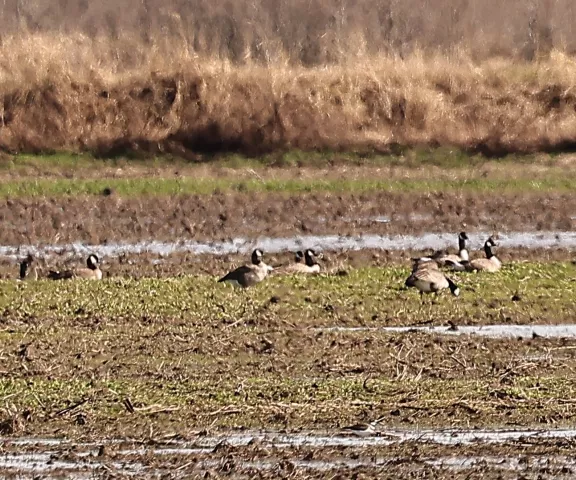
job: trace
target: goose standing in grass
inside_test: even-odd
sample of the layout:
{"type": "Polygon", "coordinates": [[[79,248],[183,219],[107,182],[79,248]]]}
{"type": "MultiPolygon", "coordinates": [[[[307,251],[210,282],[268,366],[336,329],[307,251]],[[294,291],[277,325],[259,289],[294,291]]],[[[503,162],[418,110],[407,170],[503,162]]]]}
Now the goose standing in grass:
{"type": "Polygon", "coordinates": [[[99,266],[99,258],[94,254],[90,254],[87,259],[87,268],[81,268],[62,271],[57,271],[51,270],[48,274],[48,278],[54,280],[75,279],[102,280],[102,272],[99,266]]]}
{"type": "Polygon", "coordinates": [[[251,259],[252,264],[241,266],[230,272],[218,280],[218,282],[225,282],[233,284],[233,285],[245,288],[252,286],[260,282],[266,278],[269,272],[273,271],[273,268],[262,261],[263,253],[260,249],[256,249],[252,252],[251,259]]]}
{"type": "Polygon", "coordinates": [[[281,272],[289,274],[315,274],[320,272],[320,266],[317,260],[322,258],[322,254],[318,255],[313,249],[307,249],[303,255],[301,251],[296,252],[295,262],[282,268],[281,272]],[[303,257],[304,262],[301,261],[303,257]]]}
{"type": "Polygon", "coordinates": [[[38,280],[38,275],[37,268],[38,267],[34,266],[31,272],[30,268],[34,262],[33,256],[30,253],[24,260],[20,262],[19,269],[19,279],[23,281],[26,280],[38,280]]]}
{"type": "Polygon", "coordinates": [[[496,256],[493,251],[493,248],[497,246],[497,245],[493,238],[489,237],[486,241],[484,245],[484,250],[486,258],[473,259],[473,260],[467,262],[463,262],[464,267],[468,271],[479,271],[494,272],[499,271],[502,265],[500,260],[496,256]]]}
{"type": "Polygon", "coordinates": [[[459,288],[454,282],[438,269],[438,265],[434,262],[422,262],[422,263],[414,265],[411,275],[405,280],[405,286],[409,288],[412,287],[418,289],[420,292],[421,298],[424,293],[436,293],[443,289],[448,288],[454,296],[458,296],[460,292],[459,288]]]}

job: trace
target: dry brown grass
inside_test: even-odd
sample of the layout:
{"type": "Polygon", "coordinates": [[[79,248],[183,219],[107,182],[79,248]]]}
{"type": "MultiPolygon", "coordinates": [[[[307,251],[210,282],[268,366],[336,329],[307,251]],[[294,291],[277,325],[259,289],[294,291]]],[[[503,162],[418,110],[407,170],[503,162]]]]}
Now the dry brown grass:
{"type": "Polygon", "coordinates": [[[497,1],[475,2],[444,0],[427,9],[411,2],[358,0],[354,5],[338,0],[211,3],[201,0],[183,3],[127,0],[119,13],[115,2],[92,3],[74,0],[49,3],[15,1],[0,7],[5,28],[0,39],[0,150],[11,152],[38,152],[54,150],[89,151],[104,155],[132,151],[169,152],[194,158],[194,152],[235,150],[251,153],[290,148],[313,149],[387,149],[395,145],[452,145],[493,154],[515,151],[560,150],[576,144],[576,97],[573,91],[576,63],[570,54],[576,47],[571,19],[576,8],[569,0],[531,2],[512,0],[502,7],[497,1]]]}

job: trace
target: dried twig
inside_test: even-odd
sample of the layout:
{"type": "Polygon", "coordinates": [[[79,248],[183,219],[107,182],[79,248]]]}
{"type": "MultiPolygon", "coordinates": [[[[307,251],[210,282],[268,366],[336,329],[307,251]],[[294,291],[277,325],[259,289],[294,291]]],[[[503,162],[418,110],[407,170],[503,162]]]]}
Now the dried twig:
{"type": "Polygon", "coordinates": [[[83,405],[89,401],[89,399],[87,398],[74,404],[70,406],[60,410],[55,413],[54,416],[60,416],[70,412],[83,405]]]}
{"type": "Polygon", "coordinates": [[[215,411],[208,413],[207,416],[227,415],[231,414],[242,413],[243,411],[244,410],[232,407],[223,407],[215,411]]]}

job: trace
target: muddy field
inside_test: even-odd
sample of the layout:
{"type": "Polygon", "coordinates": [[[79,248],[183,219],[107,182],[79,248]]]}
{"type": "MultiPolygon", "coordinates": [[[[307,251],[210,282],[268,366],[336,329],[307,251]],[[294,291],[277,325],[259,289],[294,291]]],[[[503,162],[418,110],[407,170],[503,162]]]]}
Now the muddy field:
{"type": "Polygon", "coordinates": [[[448,169],[430,165],[383,167],[370,166],[368,158],[366,166],[335,165],[331,168],[225,168],[185,165],[150,167],[141,164],[97,167],[95,163],[86,161],[75,167],[50,163],[45,167],[38,161],[22,161],[13,168],[0,173],[6,185],[19,184],[34,185],[40,176],[55,183],[64,178],[71,182],[92,179],[102,182],[101,194],[93,195],[25,195],[17,188],[0,201],[0,245],[57,244],[76,242],[99,244],[110,242],[171,241],[192,240],[206,242],[241,237],[247,238],[337,234],[342,235],[374,234],[393,235],[420,234],[428,232],[489,231],[532,231],[551,230],[566,231],[573,228],[576,216],[576,197],[572,191],[538,188],[538,181],[548,179],[570,179],[574,157],[569,155],[558,159],[536,158],[518,168],[509,162],[487,162],[477,166],[448,169]],[[190,179],[209,182],[223,182],[221,189],[214,183],[211,194],[193,195],[151,194],[125,194],[106,187],[106,180],[133,180],[143,176],[147,179],[190,179]],[[402,182],[389,191],[346,191],[334,183],[334,191],[242,191],[242,181],[309,182],[301,185],[321,186],[318,182],[337,182],[341,179],[354,182],[357,187],[378,180],[402,182]],[[460,188],[439,191],[442,187],[426,187],[425,181],[460,182],[460,188]],[[531,187],[525,193],[517,188],[498,187],[500,181],[531,187]],[[421,185],[419,189],[410,187],[411,183],[421,185]]]}
{"type": "Polygon", "coordinates": [[[0,200],[0,218],[4,224],[0,234],[0,244],[67,243],[77,241],[92,244],[120,241],[131,242],[151,239],[165,241],[191,240],[210,241],[239,237],[256,238],[260,236],[279,237],[307,234],[323,235],[327,234],[354,235],[362,233],[395,234],[418,234],[426,232],[457,232],[464,228],[472,232],[486,229],[494,231],[519,230],[571,230],[576,212],[576,195],[566,193],[527,194],[461,193],[412,193],[332,194],[312,193],[296,195],[224,192],[214,195],[124,198],[110,197],[16,199],[0,200]]]}
{"type": "Polygon", "coordinates": [[[344,431],[336,435],[310,434],[306,432],[291,434],[245,431],[226,437],[200,432],[188,439],[176,438],[149,439],[144,441],[87,442],[76,444],[64,441],[6,441],[4,457],[0,457],[0,471],[4,470],[5,478],[23,478],[9,473],[8,465],[27,465],[36,461],[36,470],[51,478],[122,478],[141,477],[152,478],[347,478],[351,475],[357,478],[376,477],[394,479],[401,475],[410,478],[496,478],[500,479],[527,478],[571,478],[576,466],[571,456],[574,431],[561,432],[557,438],[547,438],[539,431],[501,432],[419,432],[421,440],[413,439],[416,435],[400,430],[383,430],[379,436],[363,437],[344,431]]]}
{"type": "Polygon", "coordinates": [[[18,196],[0,201],[0,276],[0,476],[11,478],[351,478],[571,478],[576,467],[571,456],[575,444],[573,371],[576,367],[576,334],[574,302],[574,196],[557,190],[525,193],[463,191],[257,193],[228,190],[211,195],[147,196],[110,195],[39,197],[18,196]],[[464,228],[470,234],[470,256],[479,257],[486,234],[497,233],[503,269],[495,274],[452,273],[463,293],[457,298],[446,293],[422,302],[417,292],[403,288],[411,257],[444,246],[456,249],[456,233],[464,228]],[[322,274],[311,277],[272,276],[251,290],[240,291],[215,282],[219,275],[246,260],[252,247],[267,245],[266,259],[272,266],[291,262],[294,249],[309,246],[323,250],[322,274]],[[102,254],[104,282],[16,281],[18,260],[33,250],[41,276],[50,268],[81,265],[90,249],[102,254]]]}
{"type": "Polygon", "coordinates": [[[574,313],[572,286],[576,267],[565,263],[513,263],[490,277],[468,274],[454,275],[464,292],[458,299],[444,295],[422,305],[417,294],[400,288],[408,269],[390,266],[352,269],[345,275],[323,275],[313,278],[274,277],[251,291],[241,292],[216,284],[210,275],[134,280],[111,278],[100,283],[3,282],[0,301],[2,377],[0,385],[2,400],[0,472],[16,478],[22,474],[84,478],[122,476],[184,478],[199,476],[246,478],[324,478],[336,475],[377,477],[492,478],[568,478],[575,467],[569,457],[576,435],[564,429],[573,425],[574,388],[571,376],[576,364],[576,327],[568,324],[574,313]]]}
{"type": "Polygon", "coordinates": [[[68,267],[83,263],[92,245],[102,258],[105,275],[137,277],[148,276],[169,276],[194,273],[221,274],[232,265],[245,261],[250,250],[258,246],[267,251],[268,262],[275,265],[291,262],[293,251],[310,247],[324,252],[323,267],[330,272],[369,265],[408,264],[410,257],[428,253],[439,246],[425,237],[431,234],[442,235],[442,248],[456,248],[456,232],[466,230],[472,239],[470,246],[473,256],[482,256],[481,247],[487,235],[512,236],[513,244],[499,249],[499,255],[506,261],[543,260],[547,261],[572,260],[573,241],[569,235],[576,221],[576,195],[560,193],[528,194],[460,193],[391,193],[349,194],[310,193],[295,195],[268,193],[225,192],[215,195],[123,198],[119,197],[50,198],[0,200],[0,218],[4,221],[0,233],[0,244],[7,247],[0,258],[0,277],[11,278],[17,274],[17,261],[40,246],[51,249],[49,253],[37,255],[39,270],[68,267]],[[530,246],[523,245],[522,231],[531,236],[530,246]]]}

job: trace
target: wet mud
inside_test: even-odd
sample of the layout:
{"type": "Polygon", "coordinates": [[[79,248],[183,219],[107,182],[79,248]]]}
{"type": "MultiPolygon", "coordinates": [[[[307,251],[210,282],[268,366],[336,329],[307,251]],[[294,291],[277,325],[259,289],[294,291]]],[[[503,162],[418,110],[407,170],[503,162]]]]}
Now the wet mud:
{"type": "Polygon", "coordinates": [[[576,463],[569,453],[569,446],[575,435],[574,431],[566,430],[535,431],[523,430],[397,430],[380,429],[366,433],[358,429],[329,432],[300,432],[296,433],[264,431],[231,432],[214,435],[205,432],[189,439],[163,438],[138,441],[119,439],[79,442],[56,438],[44,438],[12,440],[8,438],[2,439],[4,448],[0,455],[0,471],[6,478],[39,475],[43,478],[92,478],[104,475],[138,478],[187,478],[191,475],[206,478],[222,477],[235,478],[321,478],[337,475],[351,476],[364,475],[392,478],[396,475],[432,475],[436,478],[512,478],[516,475],[536,475],[540,478],[569,478],[576,468],[576,463]]]}
{"type": "Polygon", "coordinates": [[[576,196],[558,193],[495,194],[487,193],[377,193],[355,194],[307,193],[296,195],[261,193],[224,192],[211,195],[187,195],[172,197],[149,197],[125,198],[112,196],[94,197],[9,199],[0,200],[0,219],[4,227],[0,230],[0,245],[58,244],[78,242],[90,244],[149,241],[225,241],[233,238],[290,237],[301,235],[420,235],[427,232],[434,233],[457,232],[461,230],[501,232],[514,231],[571,230],[575,224],[576,196]]]}

